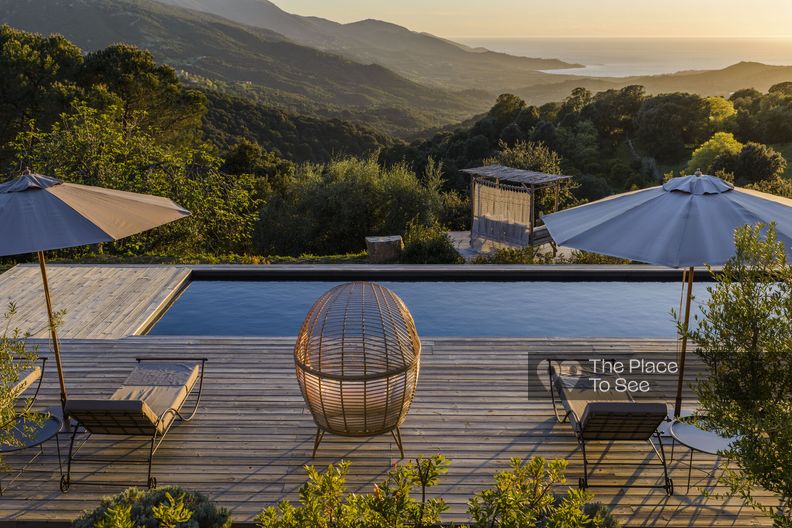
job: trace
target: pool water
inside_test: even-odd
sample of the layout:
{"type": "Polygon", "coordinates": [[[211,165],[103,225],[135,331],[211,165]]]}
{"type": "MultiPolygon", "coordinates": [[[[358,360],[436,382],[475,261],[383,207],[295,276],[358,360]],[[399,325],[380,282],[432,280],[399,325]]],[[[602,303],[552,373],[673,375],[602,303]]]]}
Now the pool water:
{"type": "MultiPolygon", "coordinates": [[[[677,329],[670,310],[679,308],[681,285],[675,282],[432,282],[426,281],[394,282],[382,281],[382,285],[391,289],[401,297],[413,315],[420,335],[426,336],[493,337],[673,337],[677,329]]],[[[191,283],[150,331],[150,335],[257,336],[295,336],[305,317],[316,299],[339,282],[306,281],[196,281],[191,283]]],[[[706,284],[699,284],[694,292],[696,296],[692,313],[698,313],[698,305],[708,299],[706,284]]]]}

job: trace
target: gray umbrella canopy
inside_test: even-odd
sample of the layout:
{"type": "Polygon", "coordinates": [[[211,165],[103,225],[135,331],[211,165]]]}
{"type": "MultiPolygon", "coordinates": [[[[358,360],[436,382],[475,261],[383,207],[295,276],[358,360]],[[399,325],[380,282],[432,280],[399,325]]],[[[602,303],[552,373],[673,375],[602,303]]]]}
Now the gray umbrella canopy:
{"type": "Polygon", "coordinates": [[[28,253],[113,241],[174,221],[189,215],[188,211],[166,198],[62,182],[61,180],[34,174],[27,174],[0,185],[0,225],[4,227],[0,240],[0,256],[28,253]]]}
{"type": "Polygon", "coordinates": [[[41,271],[53,345],[61,392],[61,402],[65,404],[66,392],[56,327],[54,322],[52,305],[43,251],[114,241],[179,219],[189,215],[188,211],[166,198],[69,183],[42,175],[27,173],[0,186],[0,256],[37,253],[41,271]]]}
{"type": "Polygon", "coordinates": [[[701,175],[698,171],[696,175],[674,178],[660,186],[614,196],[542,217],[551,236],[557,244],[578,249],[647,263],[687,269],[684,278],[687,290],[675,409],[675,417],[680,414],[694,271],[693,266],[725,264],[735,253],[734,230],[747,224],[775,222],[778,238],[786,247],[788,254],[792,254],[792,200],[751,190],[735,187],[714,176],[701,175]]]}
{"type": "Polygon", "coordinates": [[[632,260],[677,268],[683,268],[707,264],[718,265],[725,263],[735,252],[733,233],[736,228],[748,224],[775,222],[779,238],[789,250],[792,246],[792,200],[751,190],[733,187],[717,177],[702,175],[675,178],[660,186],[618,195],[546,216],[543,219],[554,241],[560,245],[632,260]]]}

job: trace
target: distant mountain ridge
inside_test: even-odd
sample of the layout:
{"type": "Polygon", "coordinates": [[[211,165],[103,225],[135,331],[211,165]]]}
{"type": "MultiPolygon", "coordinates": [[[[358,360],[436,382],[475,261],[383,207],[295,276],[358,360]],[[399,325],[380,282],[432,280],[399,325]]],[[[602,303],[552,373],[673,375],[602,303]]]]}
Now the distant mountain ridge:
{"type": "Polygon", "coordinates": [[[560,60],[522,57],[473,48],[425,33],[415,32],[393,23],[371,19],[344,24],[317,17],[308,17],[287,13],[269,0],[158,0],[164,3],[214,14],[241,23],[274,31],[297,43],[336,53],[358,62],[379,64],[421,84],[457,89],[475,88],[500,91],[529,84],[554,81],[553,76],[539,71],[580,67],[560,60]]]}
{"type": "Polygon", "coordinates": [[[792,66],[779,66],[745,61],[717,70],[690,70],[676,73],[616,78],[603,77],[599,78],[590,77],[566,79],[563,75],[557,76],[559,83],[525,86],[513,92],[533,105],[559,100],[559,94],[567,94],[577,87],[583,87],[595,92],[619,88],[630,85],[643,85],[649,94],[656,94],[674,92],[688,92],[703,95],[713,95],[728,96],[735,91],[745,88],[754,88],[765,93],[772,85],[792,80],[792,66]]]}
{"type": "Polygon", "coordinates": [[[215,15],[164,4],[149,0],[0,0],[0,22],[29,31],[61,34],[87,51],[99,49],[114,43],[125,42],[150,50],[157,60],[201,77],[235,85],[254,96],[255,100],[310,114],[369,122],[373,119],[381,129],[398,134],[458,121],[487,108],[492,100],[488,94],[456,93],[415,83],[379,65],[358,63],[334,54],[297,44],[277,33],[266,29],[242,25],[215,15]]]}

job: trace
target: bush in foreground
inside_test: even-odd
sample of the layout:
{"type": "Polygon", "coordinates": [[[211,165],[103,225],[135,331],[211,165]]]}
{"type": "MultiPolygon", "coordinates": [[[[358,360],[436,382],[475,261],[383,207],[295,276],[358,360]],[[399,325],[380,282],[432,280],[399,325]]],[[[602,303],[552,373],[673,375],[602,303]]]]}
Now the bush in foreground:
{"type": "Polygon", "coordinates": [[[230,512],[223,508],[219,508],[200,493],[187,491],[177,487],[164,487],[151,490],[142,490],[138,488],[130,488],[115,496],[104,498],[101,503],[95,510],[86,512],[72,524],[74,528],[231,528],[230,512]]]}
{"type": "MultiPolygon", "coordinates": [[[[417,528],[441,525],[441,514],[448,508],[441,497],[427,498],[427,493],[447,471],[448,461],[440,455],[430,457],[420,457],[413,461],[394,467],[383,482],[374,486],[371,494],[348,493],[345,486],[350,462],[332,465],[322,474],[312,466],[305,467],[310,480],[300,489],[298,505],[285,500],[276,506],[267,507],[257,517],[258,528],[417,528]]],[[[495,474],[495,485],[476,494],[470,499],[468,511],[472,526],[484,528],[520,528],[524,527],[563,528],[618,528],[618,524],[604,505],[589,502],[593,496],[588,492],[572,489],[562,496],[554,495],[554,487],[565,482],[566,460],[547,461],[539,456],[528,460],[512,459],[509,468],[495,474]]]]}

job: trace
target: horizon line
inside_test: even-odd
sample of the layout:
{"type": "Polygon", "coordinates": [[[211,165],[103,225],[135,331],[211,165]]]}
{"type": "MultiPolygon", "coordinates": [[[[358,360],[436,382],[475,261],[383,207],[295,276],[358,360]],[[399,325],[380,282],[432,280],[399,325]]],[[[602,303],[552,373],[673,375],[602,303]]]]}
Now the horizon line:
{"type": "MultiPolygon", "coordinates": [[[[761,36],[739,35],[733,36],[713,35],[709,36],[705,35],[686,36],[670,35],[660,35],[654,36],[638,35],[634,36],[626,35],[607,36],[595,35],[571,35],[523,36],[515,35],[511,36],[471,35],[465,35],[445,36],[435,35],[449,40],[456,39],[467,39],[465,38],[500,40],[515,39],[534,40],[543,39],[567,39],[571,40],[576,39],[631,39],[635,40],[640,39],[650,40],[654,39],[683,40],[714,40],[718,39],[741,40],[792,40],[792,35],[781,35],[761,36]]],[[[417,31],[420,33],[430,33],[428,32],[423,32],[417,31]]]]}

